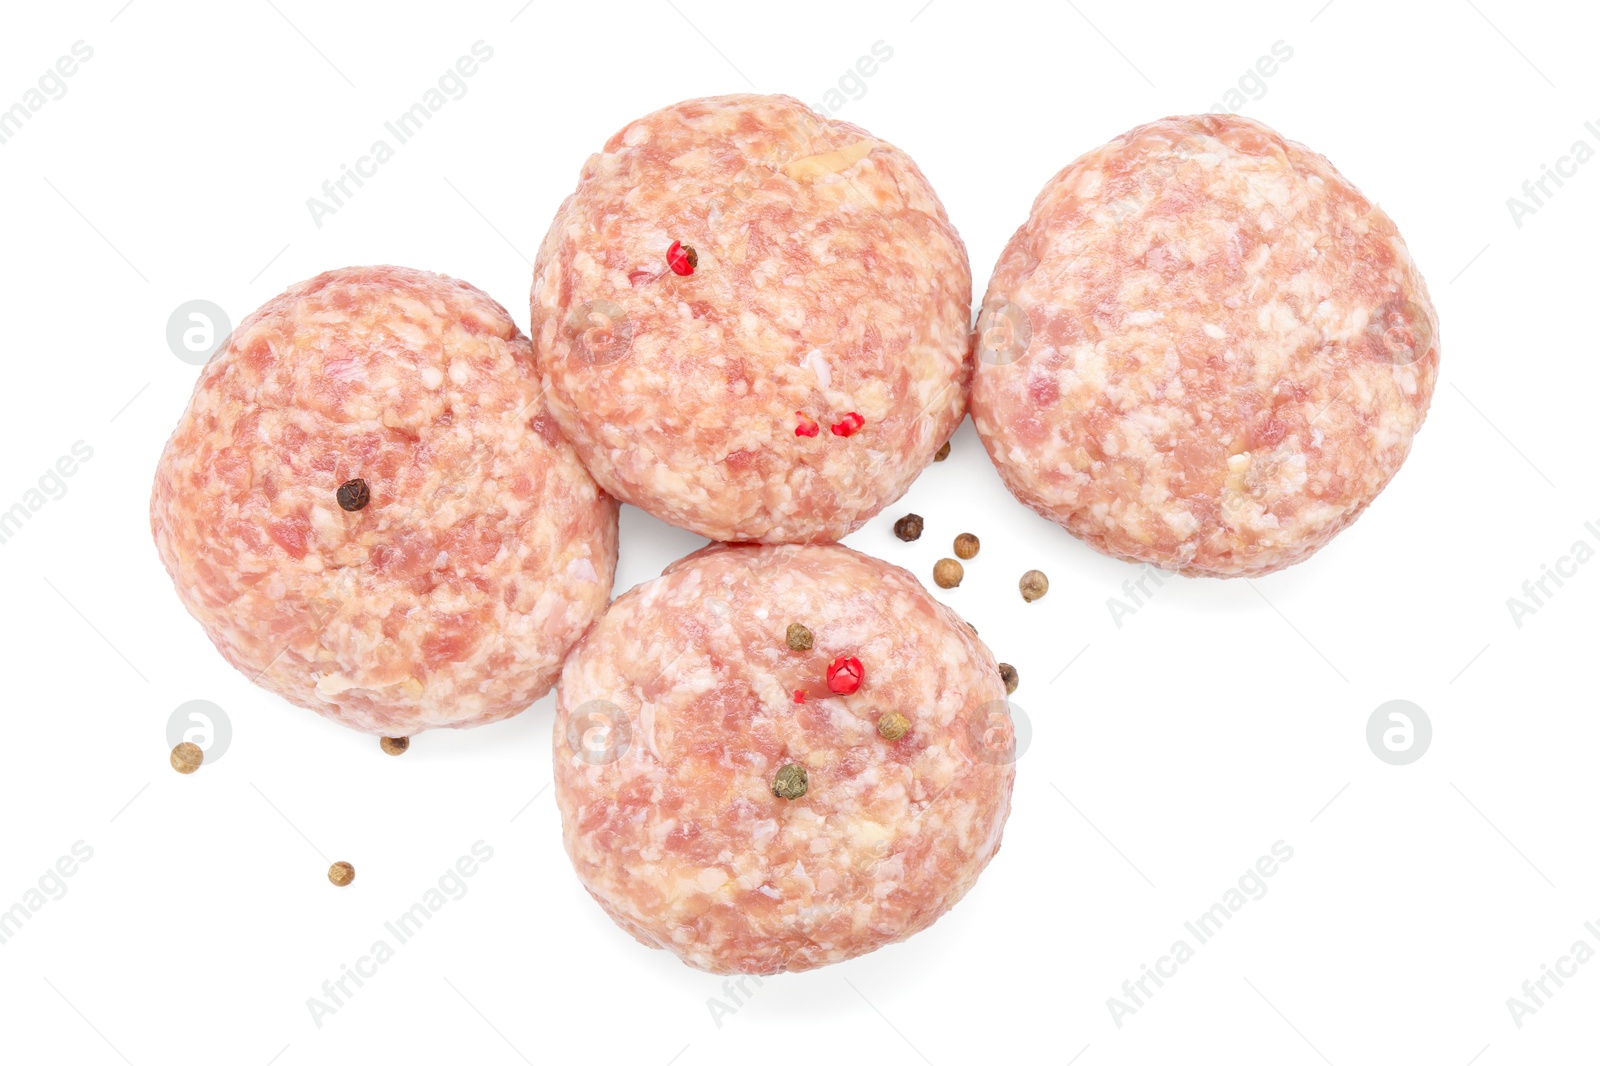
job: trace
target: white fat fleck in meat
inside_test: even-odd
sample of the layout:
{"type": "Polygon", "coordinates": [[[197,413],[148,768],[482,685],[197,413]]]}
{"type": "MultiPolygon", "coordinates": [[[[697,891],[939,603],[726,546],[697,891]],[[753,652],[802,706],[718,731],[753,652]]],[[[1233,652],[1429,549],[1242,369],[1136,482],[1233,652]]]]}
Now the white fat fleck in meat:
{"type": "Polygon", "coordinates": [[[826,356],[820,349],[812,349],[807,355],[807,364],[812,370],[820,387],[825,390],[830,387],[832,378],[831,369],[826,356]]]}

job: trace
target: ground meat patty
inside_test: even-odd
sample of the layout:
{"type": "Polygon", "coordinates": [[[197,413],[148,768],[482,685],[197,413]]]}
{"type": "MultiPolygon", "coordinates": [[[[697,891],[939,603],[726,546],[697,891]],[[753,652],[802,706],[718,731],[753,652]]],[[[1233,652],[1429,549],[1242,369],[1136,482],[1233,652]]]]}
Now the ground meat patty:
{"type": "Polygon", "coordinates": [[[972,414],[991,458],[1016,497],[1107,554],[1186,573],[1228,576],[1264,574],[1307,558],[1359,515],[1399,469],[1424,418],[1438,373],[1437,320],[1424,283],[1393,223],[1321,157],[1256,122],[1228,114],[1171,118],[1137,128],[1072,163],[1048,183],[998,261],[980,319],[972,414]]]}
{"type": "Polygon", "coordinates": [[[929,926],[966,893],[998,848],[1012,793],[1015,738],[997,663],[967,624],[932,598],[907,571],[838,546],[712,546],[619,598],[563,666],[555,725],[555,787],[567,848],[583,883],[617,923],[647,945],[667,948],[691,965],[715,972],[769,973],[802,970],[864,954],[929,926]],[[827,685],[828,665],[840,656],[860,659],[862,679],[856,692],[836,696],[827,685]],[[804,767],[809,787],[799,799],[778,798],[772,789],[781,767],[804,767]],[[896,741],[879,734],[879,720],[892,711],[904,716],[910,728],[896,741]],[[785,637],[793,622],[811,630],[810,650],[793,650],[785,637]]]}
{"type": "Polygon", "coordinates": [[[206,368],[158,467],[150,509],[156,545],[183,601],[227,659],[245,674],[288,699],[361,731],[406,736],[431,727],[475,725],[513,715],[549,689],[565,653],[607,604],[616,560],[616,506],[591,480],[541,404],[529,343],[500,305],[464,282],[394,266],[336,270],[291,288],[246,319],[206,368]],[[351,512],[337,500],[342,483],[363,478],[371,501],[351,512]]]}
{"type": "Polygon", "coordinates": [[[553,414],[601,486],[624,501],[717,541],[820,542],[842,538],[902,494],[963,417],[970,380],[970,272],[964,247],[922,173],[903,152],[852,125],[823,118],[789,97],[744,95],[686,101],[626,126],[584,165],[578,189],[561,207],[538,254],[532,291],[532,331],[553,414]]]}

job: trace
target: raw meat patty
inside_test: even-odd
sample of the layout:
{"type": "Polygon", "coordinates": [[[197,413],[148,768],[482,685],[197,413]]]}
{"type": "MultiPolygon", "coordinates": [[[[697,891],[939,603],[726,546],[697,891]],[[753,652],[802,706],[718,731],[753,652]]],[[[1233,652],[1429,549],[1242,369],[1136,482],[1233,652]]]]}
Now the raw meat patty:
{"type": "Polygon", "coordinates": [[[968,625],[929,595],[909,572],[839,546],[714,546],[694,554],[619,598],[569,657],[562,671],[555,726],[555,787],[567,848],[583,883],[616,922],[646,945],[668,948],[690,965],[715,972],[768,973],[803,970],[866,953],[926,928],[965,894],[998,848],[1012,792],[1015,737],[996,662],[968,625]],[[825,681],[829,663],[841,655],[859,658],[864,677],[851,695],[833,695],[825,681]],[[774,776],[788,763],[807,769],[809,790],[797,800],[773,795],[774,776]],[[890,742],[876,728],[887,711],[907,718],[910,731],[890,742]],[[812,630],[810,651],[790,650],[785,631],[795,621],[812,630]]]}
{"type": "Polygon", "coordinates": [[[1209,115],[1171,118],[1137,128],[1070,164],[1049,182],[999,259],[980,318],[972,417],[991,457],[1014,496],[1104,553],[1185,573],[1230,576],[1265,574],[1307,558],[1359,515],[1398,470],[1426,413],[1438,372],[1437,321],[1426,287],[1393,223],[1321,157],[1248,118],[1209,115]]]}
{"type": "Polygon", "coordinates": [[[592,481],[541,406],[529,343],[501,306],[465,282],[394,266],[333,271],[291,288],[246,319],[206,368],[158,467],[150,510],[155,543],[184,603],[232,665],[288,700],[363,731],[396,737],[434,727],[474,725],[512,716],[550,689],[564,654],[608,603],[616,556],[616,506],[592,481]],[[336,498],[341,484],[357,477],[369,483],[370,504],[346,512],[336,498]]]}
{"type": "Polygon", "coordinates": [[[562,205],[538,253],[532,290],[532,333],[552,413],[605,490],[677,526],[723,541],[826,542],[847,535],[903,493],[964,416],[970,382],[970,272],[964,247],[923,175],[903,152],[850,124],[825,119],[789,97],[743,95],[686,101],[626,126],[584,165],[577,191],[562,205]],[[694,249],[698,263],[686,277],[674,272],[666,256],[676,242],[694,249]]]}

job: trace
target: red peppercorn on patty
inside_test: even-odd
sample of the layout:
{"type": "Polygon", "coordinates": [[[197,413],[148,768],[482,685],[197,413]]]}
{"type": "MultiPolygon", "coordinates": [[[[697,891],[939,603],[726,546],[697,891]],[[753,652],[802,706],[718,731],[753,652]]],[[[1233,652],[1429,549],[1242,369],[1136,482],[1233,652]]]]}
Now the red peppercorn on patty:
{"type": "Polygon", "coordinates": [[[1015,736],[998,664],[970,627],[937,601],[907,571],[839,546],[713,546],[690,556],[620,597],[573,651],[563,668],[555,723],[555,790],[567,847],[582,882],[617,923],[647,945],[667,948],[692,966],[716,972],[767,973],[804,970],[866,953],[925,929],[966,894],[998,848],[1014,782],[1015,736]],[[810,647],[793,648],[786,629],[797,622],[811,630],[810,647]]]}
{"type": "Polygon", "coordinates": [[[855,126],[821,117],[789,97],[742,95],[685,101],[627,125],[584,165],[577,191],[562,205],[538,253],[531,295],[532,333],[552,412],[598,482],[615,497],[715,540],[781,543],[837,541],[902,495],[964,416],[970,375],[970,275],[965,248],[928,183],[907,155],[855,126]]]}

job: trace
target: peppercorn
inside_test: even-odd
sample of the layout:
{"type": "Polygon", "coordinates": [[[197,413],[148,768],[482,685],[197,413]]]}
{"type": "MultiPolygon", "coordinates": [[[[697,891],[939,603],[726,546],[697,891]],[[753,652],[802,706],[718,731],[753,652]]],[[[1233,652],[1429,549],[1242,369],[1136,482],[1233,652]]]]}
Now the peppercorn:
{"type": "Polygon", "coordinates": [[[1018,674],[1014,666],[1008,663],[999,663],[998,668],[999,674],[1005,686],[1005,690],[1008,695],[1013,694],[1018,686],[1018,674]]]}
{"type": "Polygon", "coordinates": [[[392,756],[397,756],[407,752],[409,745],[409,737],[383,737],[380,741],[381,750],[392,756]]]}
{"type": "Polygon", "coordinates": [[[830,430],[836,436],[849,437],[861,429],[865,421],[864,417],[858,413],[853,411],[845,414],[840,421],[831,425],[830,430]]]}
{"type": "Polygon", "coordinates": [[[698,264],[698,257],[694,248],[683,244],[679,241],[674,241],[669,247],[666,256],[669,266],[676,275],[685,276],[693,274],[698,264]]]}
{"type": "Polygon", "coordinates": [[[1032,602],[1044,596],[1048,590],[1049,582],[1045,574],[1038,570],[1030,570],[1023,575],[1019,581],[1019,589],[1025,601],[1032,602]]]}
{"type": "Polygon", "coordinates": [[[347,481],[340,485],[336,493],[337,502],[342,509],[348,512],[360,511],[367,506],[370,501],[370,491],[368,483],[364,479],[356,478],[347,481]]]}
{"type": "Polygon", "coordinates": [[[810,650],[813,646],[813,636],[810,630],[802,624],[792,623],[787,627],[786,638],[787,646],[792,650],[801,651],[810,650]]]}
{"type": "Polygon", "coordinates": [[[908,731],[910,724],[908,719],[900,713],[891,711],[881,715],[877,725],[877,730],[882,737],[890,741],[899,741],[908,731]]]}
{"type": "Polygon", "coordinates": [[[939,448],[934,457],[934,462],[941,462],[948,458],[951,450],[950,442],[948,440],[939,448]]]}
{"type": "Polygon", "coordinates": [[[976,556],[979,550],[979,540],[976,536],[969,533],[962,533],[955,538],[953,546],[955,554],[959,559],[968,560],[976,556]]]}
{"type": "Polygon", "coordinates": [[[904,516],[895,522],[893,529],[895,536],[905,542],[912,542],[918,540],[922,534],[925,520],[919,515],[911,513],[904,516]]]}
{"type": "Polygon", "coordinates": [[[772,792],[777,797],[792,800],[803,797],[808,789],[808,775],[805,768],[797,764],[786,764],[777,771],[772,786],[772,792]]]}
{"type": "Polygon", "coordinates": [[[808,437],[813,438],[819,435],[820,429],[819,424],[801,411],[796,411],[797,421],[795,432],[796,437],[808,437]]]}
{"type": "Polygon", "coordinates": [[[340,861],[332,864],[328,871],[328,878],[333,885],[340,887],[345,887],[353,881],[354,875],[354,867],[348,862],[340,861]]]}
{"type": "Polygon", "coordinates": [[[182,774],[192,774],[202,765],[204,752],[194,743],[185,741],[175,746],[170,752],[170,762],[174,770],[182,774]]]}
{"type": "Polygon", "coordinates": [[[826,683],[831,692],[842,695],[847,695],[856,691],[860,686],[864,677],[864,669],[860,660],[852,656],[841,656],[831,661],[826,670],[826,683]]]}
{"type": "Polygon", "coordinates": [[[945,558],[939,560],[935,565],[933,571],[934,581],[940,588],[951,589],[960,585],[964,575],[964,569],[960,563],[953,559],[945,558]]]}

